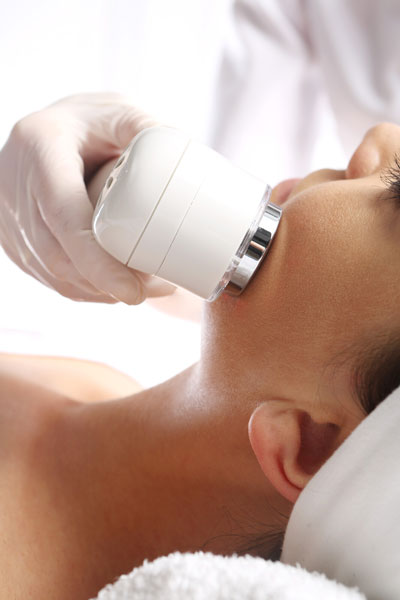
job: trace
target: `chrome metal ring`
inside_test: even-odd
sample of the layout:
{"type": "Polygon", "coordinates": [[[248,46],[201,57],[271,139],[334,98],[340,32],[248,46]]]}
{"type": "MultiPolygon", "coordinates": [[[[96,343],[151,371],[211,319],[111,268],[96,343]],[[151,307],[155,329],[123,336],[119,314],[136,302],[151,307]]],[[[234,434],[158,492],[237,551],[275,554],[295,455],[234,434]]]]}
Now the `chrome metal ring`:
{"type": "Polygon", "coordinates": [[[230,279],[224,290],[230,295],[237,296],[243,291],[255,273],[265,256],[270,247],[280,221],[282,209],[272,203],[268,202],[262,217],[257,227],[255,232],[247,246],[235,269],[230,275],[230,279]]]}

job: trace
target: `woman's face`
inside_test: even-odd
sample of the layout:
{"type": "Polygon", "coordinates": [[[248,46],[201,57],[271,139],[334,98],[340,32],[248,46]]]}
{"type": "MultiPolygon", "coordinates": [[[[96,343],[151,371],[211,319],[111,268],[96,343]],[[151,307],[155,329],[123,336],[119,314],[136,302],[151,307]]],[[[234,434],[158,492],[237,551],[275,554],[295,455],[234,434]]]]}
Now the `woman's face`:
{"type": "Polygon", "coordinates": [[[232,389],[249,400],[269,394],[298,398],[308,402],[324,398],[324,402],[339,403],[353,415],[348,427],[352,429],[363,416],[351,395],[351,372],[348,351],[358,345],[361,349],[379,335],[400,330],[400,200],[395,201],[393,190],[388,192],[382,177],[394,163],[395,152],[400,152],[400,126],[382,124],[368,131],[350,161],[346,171],[323,170],[315,172],[294,184],[284,182],[273,189],[271,201],[283,207],[281,224],[269,254],[245,292],[238,299],[225,295],[207,308],[204,341],[207,357],[228,373],[232,389]]]}

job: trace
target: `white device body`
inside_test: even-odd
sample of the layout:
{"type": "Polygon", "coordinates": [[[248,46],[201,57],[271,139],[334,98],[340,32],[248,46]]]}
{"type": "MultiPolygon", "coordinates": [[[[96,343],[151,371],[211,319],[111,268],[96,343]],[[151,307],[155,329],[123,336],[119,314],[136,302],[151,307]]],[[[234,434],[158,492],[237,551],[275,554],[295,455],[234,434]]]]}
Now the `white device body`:
{"type": "Polygon", "coordinates": [[[176,129],[165,127],[153,127],[140,132],[117,161],[104,186],[97,203],[93,220],[94,235],[103,248],[127,266],[162,278],[209,300],[215,299],[227,284],[241,257],[237,253],[251,228],[256,229],[268,200],[265,183],[236,167],[225,158],[206,146],[191,140],[188,135],[176,129]]]}

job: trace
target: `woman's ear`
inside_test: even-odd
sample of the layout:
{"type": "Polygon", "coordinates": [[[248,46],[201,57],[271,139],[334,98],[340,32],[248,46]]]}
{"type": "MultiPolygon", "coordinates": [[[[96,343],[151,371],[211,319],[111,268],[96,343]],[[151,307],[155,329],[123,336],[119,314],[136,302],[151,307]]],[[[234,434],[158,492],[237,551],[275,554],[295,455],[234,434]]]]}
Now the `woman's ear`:
{"type": "Polygon", "coordinates": [[[270,400],[257,407],[250,418],[248,429],[251,446],[262,470],[271,483],[282,496],[294,503],[302,490],[311,478],[333,452],[339,444],[341,439],[339,426],[330,422],[316,422],[308,412],[294,407],[281,400],[270,400]]]}

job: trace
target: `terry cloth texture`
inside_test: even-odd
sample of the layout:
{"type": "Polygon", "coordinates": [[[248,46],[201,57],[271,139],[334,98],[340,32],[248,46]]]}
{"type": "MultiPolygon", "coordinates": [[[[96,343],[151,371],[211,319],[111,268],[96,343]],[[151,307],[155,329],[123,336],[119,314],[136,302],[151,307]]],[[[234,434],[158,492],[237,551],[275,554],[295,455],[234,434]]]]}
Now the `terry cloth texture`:
{"type": "Polygon", "coordinates": [[[159,558],[152,562],[146,562],[140,567],[134,569],[130,574],[122,576],[112,585],[106,586],[98,595],[96,600],[366,600],[364,596],[355,589],[351,589],[328,579],[320,573],[310,573],[300,567],[296,567],[249,556],[224,557],[207,553],[198,552],[191,554],[172,553],[168,556],[159,558]]]}

